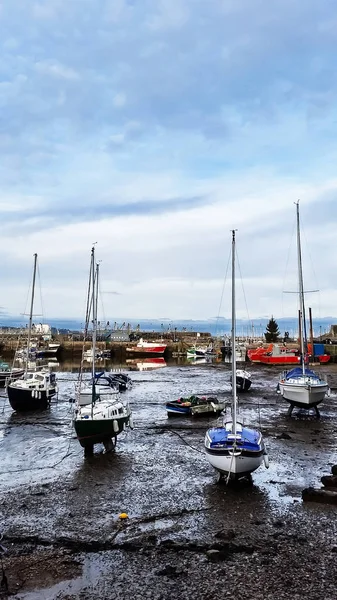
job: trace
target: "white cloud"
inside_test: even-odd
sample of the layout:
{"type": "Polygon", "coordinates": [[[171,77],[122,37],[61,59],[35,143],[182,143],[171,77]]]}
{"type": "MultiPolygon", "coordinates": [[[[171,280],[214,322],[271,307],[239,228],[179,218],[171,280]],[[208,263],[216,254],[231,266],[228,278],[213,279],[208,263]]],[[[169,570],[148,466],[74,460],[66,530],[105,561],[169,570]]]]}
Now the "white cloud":
{"type": "Polygon", "coordinates": [[[35,2],[32,6],[32,13],[34,18],[43,20],[45,19],[49,20],[54,18],[58,12],[59,4],[59,0],[50,0],[47,2],[35,2]]]}
{"type": "Polygon", "coordinates": [[[43,74],[58,78],[67,80],[72,81],[77,81],[80,77],[79,73],[73,69],[69,67],[56,62],[48,61],[40,61],[35,63],[35,67],[37,71],[43,74]]]}
{"type": "Polygon", "coordinates": [[[189,10],[184,0],[158,0],[156,3],[156,12],[148,18],[147,23],[148,28],[155,31],[165,29],[179,29],[183,27],[189,16],[189,10]]]}
{"type": "MultiPolygon", "coordinates": [[[[102,284],[105,289],[118,289],[121,295],[105,300],[114,316],[136,315],[145,318],[158,317],[164,313],[173,318],[199,318],[216,314],[230,247],[230,228],[238,228],[237,242],[241,268],[251,318],[267,314],[291,314],[295,311],[293,298],[282,298],[284,274],[288,244],[295,217],[293,203],[301,190],[305,210],[322,195],[333,189],[337,194],[337,181],[314,185],[279,180],[269,172],[246,173],[245,179],[215,179],[207,184],[212,190],[209,204],[188,210],[148,216],[135,215],[105,218],[78,223],[68,223],[53,228],[52,219],[48,230],[32,231],[27,226],[25,238],[18,238],[15,245],[11,245],[9,238],[1,237],[0,248],[8,253],[9,260],[29,266],[30,257],[36,251],[40,254],[41,272],[48,272],[47,287],[53,285],[54,294],[48,296],[48,315],[77,316],[86,284],[86,269],[91,243],[97,240],[97,256],[102,259],[102,284]],[[274,238],[274,225],[285,221],[289,225],[274,238]],[[61,301],[68,285],[76,287],[65,304],[61,301]]],[[[332,222],[323,232],[311,225],[306,234],[313,242],[313,253],[324,239],[333,241],[335,228],[332,222]]],[[[320,274],[326,286],[329,271],[334,267],[334,257],[325,258],[325,269],[320,274]]],[[[324,297],[325,314],[334,312],[331,300],[334,295],[324,297]]],[[[247,318],[243,296],[238,307],[238,315],[247,318]]],[[[160,183],[160,178],[154,183],[153,196],[160,183]]],[[[173,178],[172,189],[179,184],[173,178]]],[[[195,181],[193,193],[199,190],[195,181]]],[[[199,191],[205,189],[202,181],[199,191]]],[[[140,198],[143,190],[137,189],[140,198]]],[[[6,305],[7,293],[2,303],[6,305]]],[[[149,192],[150,179],[147,184],[149,192]]]]}
{"type": "Polygon", "coordinates": [[[125,106],[126,102],[126,96],[124,93],[120,92],[115,95],[113,99],[113,105],[117,108],[121,108],[125,106]]]}

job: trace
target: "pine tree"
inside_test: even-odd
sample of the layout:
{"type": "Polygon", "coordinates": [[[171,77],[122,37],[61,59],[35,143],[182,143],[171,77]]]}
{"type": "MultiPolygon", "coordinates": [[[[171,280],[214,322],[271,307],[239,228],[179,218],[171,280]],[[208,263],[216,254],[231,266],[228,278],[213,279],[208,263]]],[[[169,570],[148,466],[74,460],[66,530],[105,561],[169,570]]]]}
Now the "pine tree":
{"type": "Polygon", "coordinates": [[[266,328],[265,336],[266,342],[276,342],[280,333],[277,322],[276,321],[272,316],[267,325],[266,328]]]}

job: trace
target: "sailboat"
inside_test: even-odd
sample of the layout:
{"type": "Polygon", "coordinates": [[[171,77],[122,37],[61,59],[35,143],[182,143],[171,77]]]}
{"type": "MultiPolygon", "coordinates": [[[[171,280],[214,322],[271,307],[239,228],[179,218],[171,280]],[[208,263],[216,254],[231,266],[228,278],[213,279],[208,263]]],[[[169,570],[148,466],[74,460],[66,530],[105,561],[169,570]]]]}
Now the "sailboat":
{"type": "MultiPolygon", "coordinates": [[[[211,428],[206,432],[205,441],[205,449],[207,458],[211,465],[220,473],[220,477],[227,476],[227,482],[231,479],[238,479],[245,476],[248,476],[260,466],[263,461],[268,468],[268,459],[262,435],[260,431],[251,429],[243,426],[237,419],[237,402],[236,353],[234,352],[232,356],[232,395],[231,418],[227,423],[225,420],[221,426],[211,428]]],[[[235,348],[236,328],[235,283],[235,229],[232,232],[232,330],[231,334],[232,340],[232,348],[235,348]]]]}
{"type": "Polygon", "coordinates": [[[10,377],[7,381],[7,392],[9,401],[11,406],[15,411],[42,410],[47,408],[50,403],[51,398],[57,393],[56,375],[50,372],[49,368],[30,369],[30,354],[29,350],[31,346],[32,323],[33,315],[37,261],[37,254],[34,254],[34,261],[32,290],[30,308],[27,347],[25,354],[25,366],[23,375],[19,378],[10,377]]]}
{"type": "Polygon", "coordinates": [[[87,333],[90,318],[92,318],[93,327],[92,336],[92,372],[90,381],[83,381],[83,353],[76,393],[76,405],[73,422],[77,437],[84,450],[85,456],[93,455],[94,444],[102,443],[107,451],[111,451],[115,448],[117,436],[128,426],[132,427],[132,419],[131,412],[128,402],[123,400],[117,385],[106,384],[97,377],[95,365],[96,359],[97,317],[98,293],[99,265],[95,263],[95,249],[93,246],[91,255],[86,316],[85,337],[87,333]]]}
{"type": "Polygon", "coordinates": [[[277,391],[290,403],[288,414],[291,415],[294,407],[310,409],[311,407],[315,408],[317,416],[319,416],[317,405],[323,401],[328,390],[328,383],[307,366],[309,361],[308,345],[307,340],[304,292],[302,261],[301,245],[300,226],[299,203],[297,201],[296,206],[297,238],[298,278],[299,288],[299,299],[300,307],[299,314],[300,320],[300,365],[287,372],[283,373],[279,382],[277,391]]]}
{"type": "Polygon", "coordinates": [[[20,367],[11,367],[8,363],[4,361],[0,358],[0,387],[5,387],[6,383],[6,380],[10,378],[14,380],[20,377],[24,374],[24,370],[20,367]]]}

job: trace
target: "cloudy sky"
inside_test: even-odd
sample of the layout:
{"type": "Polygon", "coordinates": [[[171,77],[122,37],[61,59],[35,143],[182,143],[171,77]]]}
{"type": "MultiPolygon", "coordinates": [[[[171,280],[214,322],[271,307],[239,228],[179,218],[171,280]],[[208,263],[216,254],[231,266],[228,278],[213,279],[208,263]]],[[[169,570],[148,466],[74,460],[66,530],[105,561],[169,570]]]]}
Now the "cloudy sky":
{"type": "MultiPolygon", "coordinates": [[[[135,0],[0,0],[0,287],[0,306],[12,315],[24,312],[34,251],[39,255],[44,312],[51,317],[83,317],[90,246],[97,241],[97,256],[101,261],[103,302],[109,318],[205,318],[217,315],[230,249],[230,229],[237,228],[237,248],[250,317],[296,315],[296,297],[282,294],[283,289],[296,289],[295,212],[294,202],[300,197],[306,288],[321,290],[308,300],[318,316],[337,315],[336,267],[337,175],[337,70],[337,6],[333,0],[135,0]]],[[[229,287],[226,283],[222,316],[230,316],[229,287]]],[[[238,316],[247,316],[243,294],[238,294],[238,316]]]]}

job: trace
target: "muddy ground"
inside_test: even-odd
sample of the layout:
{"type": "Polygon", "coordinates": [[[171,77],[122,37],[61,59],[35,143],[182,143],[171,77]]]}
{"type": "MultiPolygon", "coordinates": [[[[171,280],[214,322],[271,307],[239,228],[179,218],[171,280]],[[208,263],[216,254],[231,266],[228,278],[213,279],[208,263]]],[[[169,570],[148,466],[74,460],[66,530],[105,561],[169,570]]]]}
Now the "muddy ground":
{"type": "MultiPolygon", "coordinates": [[[[166,399],[192,393],[216,393],[230,397],[229,365],[172,365],[157,370],[132,373],[134,388],[127,392],[134,415],[135,429],[120,436],[115,454],[103,454],[100,447],[92,458],[86,460],[70,425],[75,375],[61,370],[59,374],[59,397],[45,413],[20,416],[13,413],[5,397],[0,397],[0,497],[2,544],[8,549],[2,561],[11,597],[28,600],[53,599],[154,599],[183,598],[197,600],[215,596],[220,599],[238,595],[263,600],[336,598],[337,574],[336,507],[317,504],[303,504],[300,491],[309,485],[319,487],[321,475],[329,473],[332,464],[336,464],[337,396],[334,391],[321,407],[321,419],[295,410],[293,419],[286,418],[287,404],[274,393],[279,372],[274,368],[249,368],[253,379],[252,391],[241,397],[240,417],[248,424],[261,427],[269,453],[270,469],[261,468],[253,474],[253,484],[233,488],[217,483],[217,476],[205,458],[203,444],[205,432],[215,419],[167,418],[164,405],[166,399]],[[125,521],[118,519],[121,512],[129,514],[125,521]]],[[[332,387],[337,388],[337,367],[324,367],[332,387]]]]}

